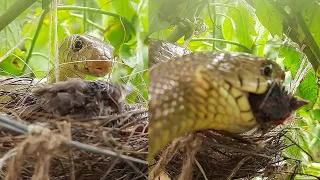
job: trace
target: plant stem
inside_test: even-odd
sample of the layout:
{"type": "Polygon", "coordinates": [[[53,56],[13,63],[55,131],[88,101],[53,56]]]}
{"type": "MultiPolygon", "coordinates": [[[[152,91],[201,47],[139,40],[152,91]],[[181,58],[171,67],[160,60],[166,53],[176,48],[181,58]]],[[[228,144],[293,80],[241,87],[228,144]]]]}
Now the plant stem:
{"type": "Polygon", "coordinates": [[[89,12],[98,13],[110,16],[120,19],[125,20],[128,22],[131,22],[129,21],[125,18],[117,14],[101,10],[101,9],[92,8],[88,7],[74,6],[58,6],[58,10],[76,10],[85,11],[89,12]]]}
{"type": "MultiPolygon", "coordinates": [[[[210,5],[207,6],[208,10],[208,15],[209,13],[210,20],[212,24],[212,34],[213,38],[216,38],[216,10],[215,6],[212,7],[212,11],[213,11],[211,14],[210,5]]],[[[215,41],[212,41],[212,50],[217,50],[215,45],[215,41]]]]}
{"type": "Polygon", "coordinates": [[[49,10],[49,8],[46,8],[41,14],[41,16],[36,30],[31,42],[30,48],[28,52],[28,54],[26,58],[25,63],[23,67],[21,72],[24,73],[25,73],[26,69],[32,55],[33,51],[34,48],[38,37],[42,27],[44,20],[45,17],[49,10]]]}
{"type": "Polygon", "coordinates": [[[252,51],[247,47],[246,46],[239,43],[227,40],[214,38],[194,38],[193,40],[192,38],[190,42],[197,41],[212,41],[225,43],[235,45],[243,48],[245,52],[249,53],[252,51]]]}
{"type": "Polygon", "coordinates": [[[121,21],[123,21],[125,25],[129,25],[127,27],[130,29],[134,29],[134,28],[132,24],[129,20],[124,17],[117,14],[101,10],[101,9],[92,8],[88,7],[74,6],[59,6],[58,5],[57,10],[76,10],[89,12],[98,13],[114,17],[120,20],[121,21]]]}

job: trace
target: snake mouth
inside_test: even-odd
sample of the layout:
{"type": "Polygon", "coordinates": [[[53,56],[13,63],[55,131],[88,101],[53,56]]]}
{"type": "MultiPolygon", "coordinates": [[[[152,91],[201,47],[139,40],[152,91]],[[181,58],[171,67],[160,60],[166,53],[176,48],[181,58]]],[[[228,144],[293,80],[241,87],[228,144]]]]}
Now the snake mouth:
{"type": "Polygon", "coordinates": [[[110,61],[96,61],[92,62],[88,62],[87,64],[89,73],[94,76],[101,77],[107,75],[110,71],[111,73],[112,66],[112,62],[110,61]]]}
{"type": "Polygon", "coordinates": [[[272,125],[276,125],[283,124],[291,115],[294,111],[309,103],[310,102],[300,99],[296,98],[288,94],[284,87],[277,83],[269,86],[268,91],[262,94],[258,94],[250,93],[248,94],[248,98],[253,114],[257,121],[261,124],[272,125]]]}

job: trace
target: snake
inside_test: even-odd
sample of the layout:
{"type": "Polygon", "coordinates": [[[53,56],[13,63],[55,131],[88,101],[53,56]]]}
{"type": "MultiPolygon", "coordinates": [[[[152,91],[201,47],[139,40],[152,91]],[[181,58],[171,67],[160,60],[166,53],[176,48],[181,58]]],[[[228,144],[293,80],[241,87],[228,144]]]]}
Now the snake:
{"type": "Polygon", "coordinates": [[[58,70],[59,74],[58,78],[56,76],[53,69],[51,72],[49,78],[49,82],[54,82],[58,79],[58,81],[64,81],[68,78],[75,78],[75,77],[83,79],[85,76],[89,75],[97,77],[101,77],[106,75],[112,70],[112,66],[114,57],[114,47],[110,43],[102,41],[92,36],[84,34],[73,34],[68,36],[60,43],[59,50],[59,63],[58,70]]]}
{"type": "Polygon", "coordinates": [[[161,42],[156,43],[153,39],[149,44],[149,59],[154,57],[152,67],[149,72],[149,158],[154,156],[169,143],[175,138],[186,134],[192,132],[209,129],[224,131],[235,134],[240,134],[248,131],[259,124],[253,112],[248,99],[249,94],[256,94],[258,95],[267,93],[271,83],[282,83],[286,74],[276,62],[266,58],[260,57],[245,53],[233,52],[212,52],[210,51],[191,53],[184,48],[173,44],[168,44],[161,42]],[[163,52],[172,49],[179,49],[180,53],[174,52],[163,52]],[[173,47],[157,47],[159,45],[171,46],[173,47]],[[172,54],[172,59],[168,56],[172,54]]]}

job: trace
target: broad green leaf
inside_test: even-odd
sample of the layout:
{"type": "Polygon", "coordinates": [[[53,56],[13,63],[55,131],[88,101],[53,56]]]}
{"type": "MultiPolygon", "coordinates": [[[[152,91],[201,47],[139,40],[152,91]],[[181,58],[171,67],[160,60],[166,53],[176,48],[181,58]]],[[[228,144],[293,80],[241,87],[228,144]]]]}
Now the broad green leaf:
{"type": "Polygon", "coordinates": [[[7,76],[10,75],[19,75],[21,72],[22,68],[24,64],[21,60],[20,58],[23,57],[24,53],[20,49],[16,49],[14,52],[15,55],[12,55],[7,58],[1,62],[0,63],[0,74],[3,75],[7,76]]]}
{"type": "Polygon", "coordinates": [[[137,63],[135,53],[134,55],[134,50],[130,46],[126,44],[122,44],[120,48],[120,57],[125,65],[129,66],[129,67],[133,68],[135,67],[137,63]]]}
{"type": "Polygon", "coordinates": [[[222,28],[223,35],[226,40],[234,40],[235,38],[234,39],[235,33],[235,29],[231,18],[224,18],[222,28]]]}
{"type": "Polygon", "coordinates": [[[268,0],[253,0],[254,5],[256,12],[256,14],[260,21],[268,30],[273,36],[276,35],[278,35],[281,39],[282,37],[282,28],[283,30],[282,23],[282,18],[280,13],[270,4],[268,0]]]}
{"type": "Polygon", "coordinates": [[[255,46],[254,51],[253,53],[257,55],[262,57],[265,56],[265,46],[268,40],[268,35],[269,37],[270,32],[261,25],[261,23],[256,23],[258,24],[257,27],[257,35],[258,33],[257,37],[256,37],[254,42],[255,46]]]}
{"type": "Polygon", "coordinates": [[[320,120],[320,109],[316,109],[314,110],[313,111],[315,121],[316,120],[320,120]]]}
{"type": "Polygon", "coordinates": [[[279,50],[279,57],[283,57],[284,59],[284,64],[287,71],[288,69],[291,73],[293,77],[295,77],[297,72],[300,67],[303,56],[303,54],[302,54],[295,49],[297,48],[288,44],[285,44],[281,46],[279,50]]]}
{"type": "MultiPolygon", "coordinates": [[[[149,29],[148,24],[148,3],[142,3],[145,1],[140,1],[138,5],[138,7],[140,7],[137,12],[138,16],[139,16],[140,22],[142,25],[144,32],[148,33],[146,32],[150,31],[147,29],[149,29]]],[[[141,29],[140,31],[142,31],[141,29]]]]}
{"type": "Polygon", "coordinates": [[[292,4],[292,0],[277,0],[275,1],[281,5],[285,6],[286,5],[292,4]]]}
{"type": "Polygon", "coordinates": [[[160,8],[162,4],[163,4],[165,0],[149,0],[149,34],[151,34],[155,32],[155,31],[159,31],[159,30],[168,28],[172,25],[170,23],[165,21],[159,17],[160,13],[160,8]]]}
{"type": "Polygon", "coordinates": [[[48,5],[53,1],[51,0],[42,0],[42,9],[44,9],[48,7],[48,5]]]}
{"type": "Polygon", "coordinates": [[[116,0],[112,1],[112,4],[115,9],[116,13],[124,17],[129,20],[131,20],[132,16],[136,13],[131,4],[129,0],[116,0]]]}
{"type": "Polygon", "coordinates": [[[257,34],[256,33],[254,27],[254,22],[253,15],[244,4],[242,1],[239,1],[239,2],[236,8],[229,8],[230,15],[232,18],[235,24],[235,32],[238,42],[244,45],[249,48],[251,48],[253,44],[252,36],[257,34]]]}
{"type": "MultiPolygon", "coordinates": [[[[26,12],[22,14],[14,20],[6,27],[0,32],[0,45],[1,43],[0,50],[0,57],[2,56],[19,42],[23,36],[22,35],[21,30],[22,32],[23,25],[26,21],[26,15],[28,11],[27,9],[26,12]]],[[[10,7],[9,6],[15,1],[9,0],[1,0],[0,13],[1,14],[6,10],[10,7]]]]}
{"type": "Polygon", "coordinates": [[[134,32],[130,31],[132,32],[125,31],[124,27],[123,22],[122,22],[117,19],[113,19],[113,20],[109,22],[109,26],[108,31],[105,32],[105,34],[107,38],[113,46],[117,49],[119,49],[121,45],[122,44],[130,40],[134,34],[134,32]]]}

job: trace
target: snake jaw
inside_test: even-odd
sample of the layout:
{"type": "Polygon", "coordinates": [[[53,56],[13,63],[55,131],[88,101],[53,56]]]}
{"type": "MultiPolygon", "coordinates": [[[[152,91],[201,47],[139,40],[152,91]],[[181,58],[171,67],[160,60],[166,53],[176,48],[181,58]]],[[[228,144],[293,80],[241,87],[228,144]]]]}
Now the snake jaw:
{"type": "Polygon", "coordinates": [[[94,55],[90,57],[91,61],[86,62],[88,71],[89,74],[94,76],[101,77],[107,75],[112,70],[113,58],[105,57],[107,56],[102,56],[96,57],[96,55],[94,55]]]}
{"type": "Polygon", "coordinates": [[[89,47],[88,47],[92,53],[91,54],[87,59],[89,60],[87,63],[88,73],[93,76],[101,77],[106,75],[110,72],[111,72],[114,59],[113,50],[114,52],[114,47],[109,44],[105,44],[105,43],[100,42],[93,45],[92,45],[89,47]]]}

